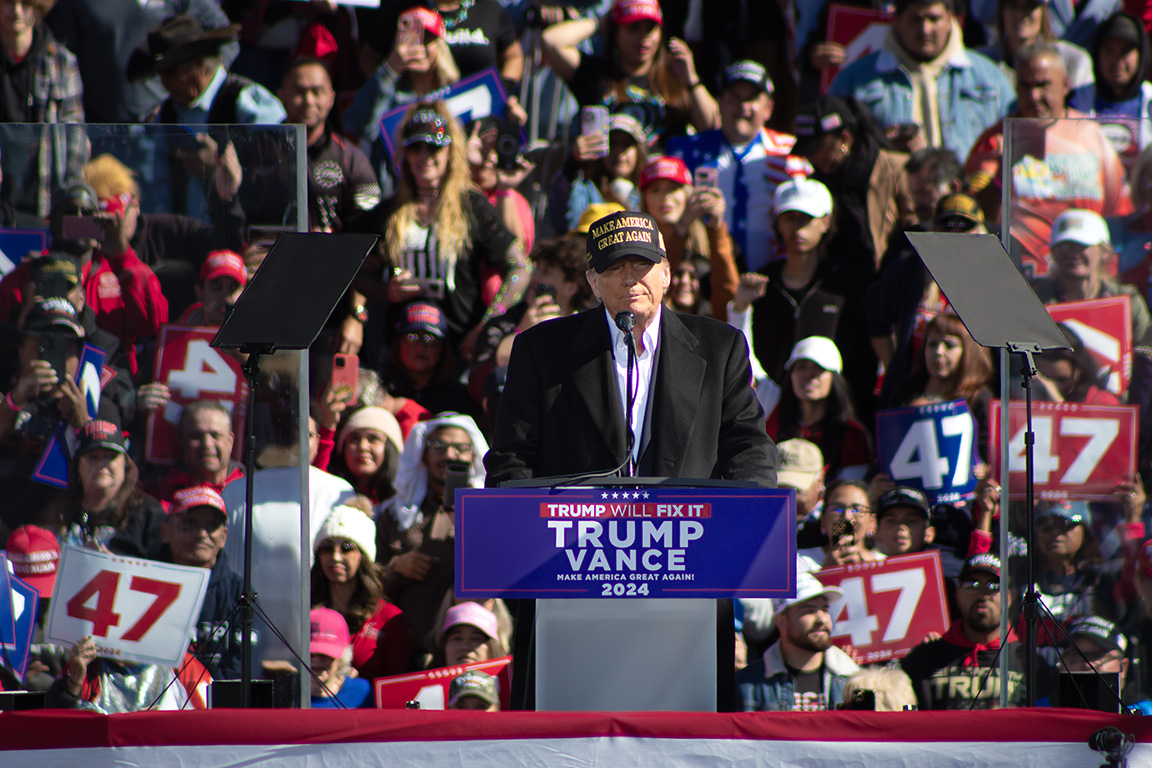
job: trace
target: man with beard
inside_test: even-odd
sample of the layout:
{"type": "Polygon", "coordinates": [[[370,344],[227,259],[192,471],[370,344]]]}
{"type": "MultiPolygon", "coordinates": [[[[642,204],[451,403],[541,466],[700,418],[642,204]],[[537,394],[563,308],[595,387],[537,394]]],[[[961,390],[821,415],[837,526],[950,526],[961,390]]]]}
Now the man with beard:
{"type": "Polygon", "coordinates": [[[833,709],[842,701],[842,690],[847,679],[859,671],[859,667],[831,641],[832,620],[829,608],[829,598],[838,600],[843,594],[839,588],[823,586],[812,574],[800,573],[797,579],[796,598],[774,599],[774,619],[780,635],[779,640],[768,648],[762,658],[737,673],[736,680],[745,711],[817,711],[833,709]]]}
{"type": "MultiPolygon", "coordinates": [[[[1001,679],[999,666],[1001,605],[1000,600],[1000,561],[998,557],[985,553],[968,558],[960,574],[957,595],[960,617],[941,638],[918,644],[901,662],[901,666],[911,679],[918,699],[920,709],[990,709],[999,707],[1001,679]]],[[[1020,664],[1015,664],[1007,682],[1009,706],[1024,706],[1025,688],[1020,664]]],[[[1005,651],[1016,654],[1022,648],[1014,632],[1009,629],[1005,651]]]]}

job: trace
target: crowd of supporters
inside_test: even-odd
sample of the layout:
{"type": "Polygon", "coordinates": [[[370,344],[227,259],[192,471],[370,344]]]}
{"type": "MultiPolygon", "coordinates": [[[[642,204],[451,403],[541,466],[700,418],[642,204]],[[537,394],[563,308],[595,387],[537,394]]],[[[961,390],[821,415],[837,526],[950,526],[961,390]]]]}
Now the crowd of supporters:
{"type": "MultiPolygon", "coordinates": [[[[239,676],[240,634],[233,611],[240,594],[243,387],[212,387],[239,373],[243,355],[203,349],[220,327],[282,232],[371,233],[380,238],[307,356],[309,414],[296,414],[299,381],[277,364],[262,372],[256,407],[257,500],[276,503],[276,472],[311,467],[306,539],[312,542],[310,658],[277,654],[266,635],[254,641],[262,675],[292,680],[309,661],[313,707],[372,707],[374,678],[507,656],[515,628],[503,602],[454,599],[454,514],[444,501],[452,466],[483,487],[484,460],[516,335],[537,324],[593,308],[584,242],[591,223],[615,210],[645,211],[657,220],[673,273],[666,309],[710,316],[744,331],[767,432],[781,447],[780,485],[797,490],[798,597],[737,603],[738,684],[744,709],[832,709],[872,689],[881,708],[995,706],[1001,683],[1021,702],[1020,678],[980,680],[999,653],[1001,557],[1020,601],[1029,546],[1048,615],[1041,625],[1045,669],[1120,671],[1124,703],[1135,707],[1152,695],[1152,542],[1145,546],[1146,482],[1152,469],[1152,2],[1045,3],[1038,0],[842,0],[876,15],[885,30],[869,54],[854,55],[825,2],[732,0],[382,0],[379,8],[355,8],[327,0],[0,0],[0,249],[8,261],[0,286],[0,535],[15,573],[41,589],[43,624],[61,545],[211,569],[210,587],[184,665],[174,669],[101,658],[91,637],[65,648],[41,642],[23,681],[0,664],[1,688],[47,690],[49,705],[111,711],[204,705],[205,682],[239,676]],[[1042,302],[1058,306],[1123,296],[1126,348],[1110,367],[1100,358],[1100,329],[1062,320],[1070,351],[1038,356],[1034,399],[1088,406],[1136,406],[1135,469],[1109,492],[1037,501],[1034,542],[1021,539],[1023,504],[1003,500],[1013,533],[1000,541],[1001,487],[989,465],[992,403],[1000,397],[1000,360],[975,342],[912,246],[907,232],[997,233],[1042,302]],[[819,583],[822,568],[938,552],[952,626],[887,667],[860,667],[864,656],[831,645],[837,588],[819,583]],[[962,408],[979,460],[951,482],[969,491],[939,499],[893,476],[874,434],[877,413],[941,404],[962,408]],[[482,115],[453,98],[484,81],[496,108],[482,115]],[[43,453],[55,443],[65,468],[45,483],[43,453]],[[28,233],[43,233],[43,249],[14,250],[28,233]],[[98,352],[95,385],[83,372],[98,352]]],[[[472,670],[452,684],[450,706],[497,708],[496,681],[472,670]]],[[[1019,653],[1017,614],[1006,650],[1019,653]]]]}

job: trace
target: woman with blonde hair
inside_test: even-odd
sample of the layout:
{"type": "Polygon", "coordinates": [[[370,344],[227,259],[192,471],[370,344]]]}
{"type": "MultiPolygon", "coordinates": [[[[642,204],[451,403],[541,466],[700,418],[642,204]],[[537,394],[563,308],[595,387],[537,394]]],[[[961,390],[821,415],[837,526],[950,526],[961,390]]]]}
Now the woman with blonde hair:
{"type": "Polygon", "coordinates": [[[370,74],[343,116],[344,130],[349,135],[371,143],[371,156],[384,194],[391,194],[396,181],[379,126],[384,114],[400,106],[414,102],[460,80],[460,72],[445,39],[445,26],[442,18],[436,10],[418,7],[409,9],[400,15],[391,53],[370,74]]]}
{"type": "Polygon", "coordinates": [[[368,301],[390,308],[385,327],[394,327],[401,306],[417,299],[436,300],[443,309],[450,341],[459,345],[462,356],[469,361],[479,332],[486,320],[499,315],[519,300],[527,283],[528,261],[494,208],[473,185],[463,131],[443,101],[415,104],[409,109],[397,136],[399,181],[396,193],[362,216],[354,228],[383,236],[377,249],[365,261],[355,285],[368,301]],[[501,276],[501,285],[486,307],[481,294],[485,266],[501,276]]]}

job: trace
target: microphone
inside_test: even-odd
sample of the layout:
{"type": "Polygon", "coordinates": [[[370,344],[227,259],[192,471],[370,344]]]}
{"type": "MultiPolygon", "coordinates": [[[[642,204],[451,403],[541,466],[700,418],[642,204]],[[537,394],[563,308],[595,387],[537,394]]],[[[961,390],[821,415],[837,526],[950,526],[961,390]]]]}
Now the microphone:
{"type": "Polygon", "coordinates": [[[635,439],[632,421],[632,416],[635,394],[633,386],[633,373],[636,359],[635,342],[632,332],[635,326],[635,315],[629,311],[621,311],[615,315],[614,321],[617,327],[623,332],[628,354],[626,380],[626,395],[627,457],[625,462],[628,476],[635,476],[635,466],[632,455],[635,439]]]}

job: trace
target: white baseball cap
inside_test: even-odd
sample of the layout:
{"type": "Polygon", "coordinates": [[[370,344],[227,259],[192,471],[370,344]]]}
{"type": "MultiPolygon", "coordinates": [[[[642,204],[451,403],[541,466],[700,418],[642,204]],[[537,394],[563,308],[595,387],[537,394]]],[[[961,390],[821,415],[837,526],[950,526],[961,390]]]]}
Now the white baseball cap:
{"type": "Polygon", "coordinates": [[[789,607],[812,599],[822,595],[826,596],[830,602],[834,601],[843,597],[843,591],[837,587],[822,585],[816,577],[806,572],[802,572],[797,575],[796,596],[792,598],[773,598],[773,616],[777,615],[789,607]]]}
{"type": "Polygon", "coordinates": [[[1095,212],[1082,209],[1074,209],[1063,212],[1055,221],[1052,226],[1050,236],[1050,248],[1061,242],[1071,241],[1087,246],[1110,243],[1108,227],[1103,218],[1095,212]]]}
{"type": "Polygon", "coordinates": [[[798,342],[794,348],[785,366],[786,370],[791,368],[794,363],[802,359],[811,360],[826,370],[836,373],[842,373],[842,357],[835,343],[830,338],[819,336],[810,336],[798,342]]]}
{"type": "Polygon", "coordinates": [[[805,178],[797,178],[779,185],[775,191],[773,203],[773,215],[778,216],[787,211],[795,210],[817,218],[830,215],[833,209],[833,200],[827,187],[819,181],[805,178]]]}

